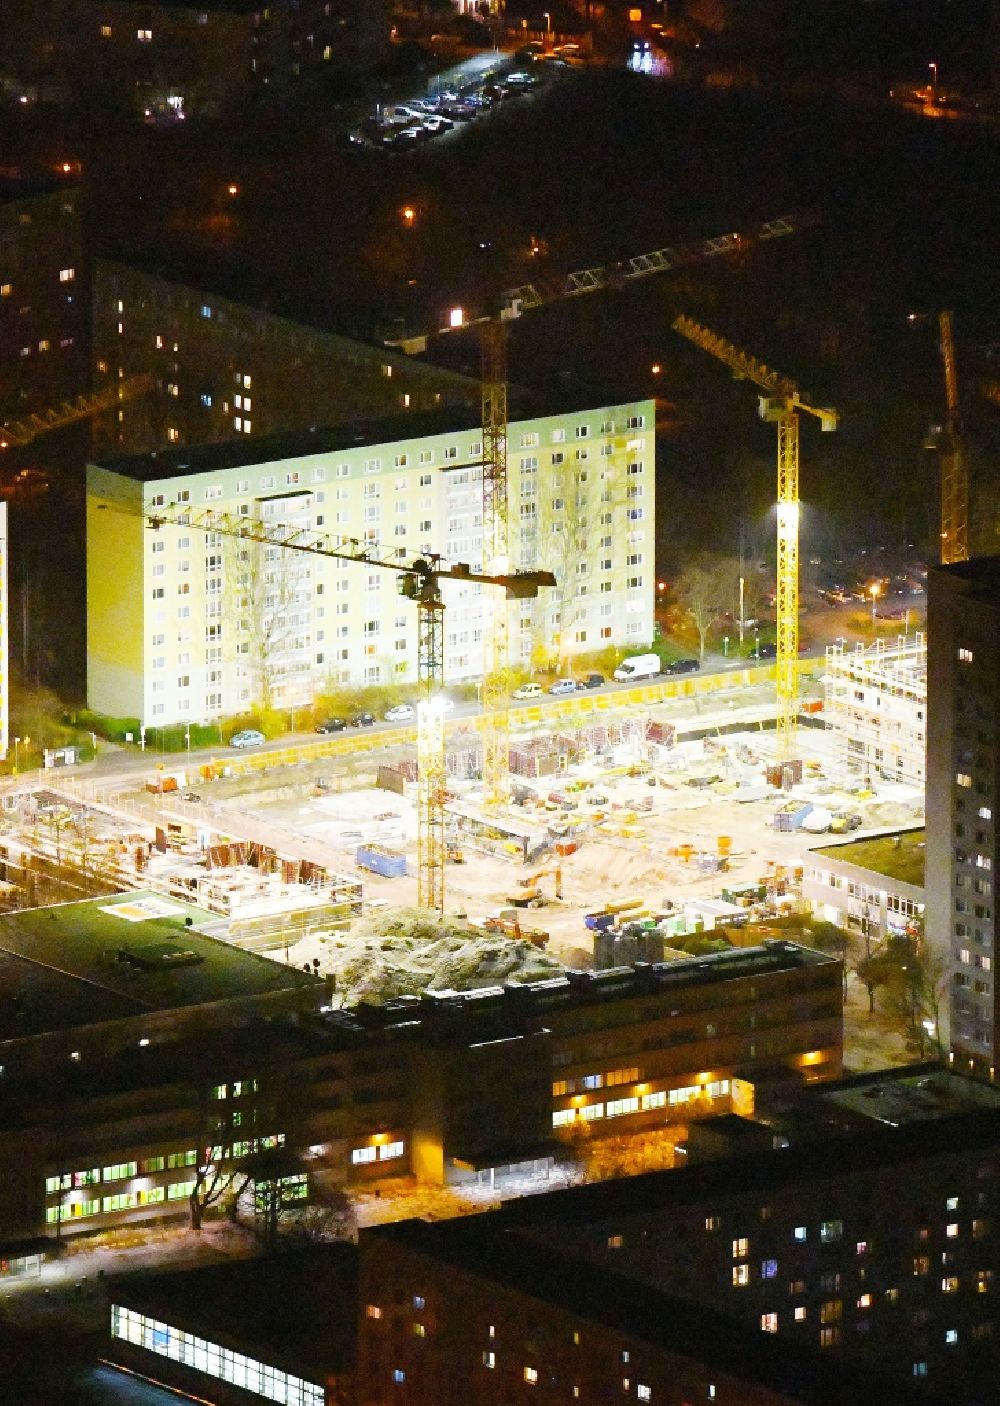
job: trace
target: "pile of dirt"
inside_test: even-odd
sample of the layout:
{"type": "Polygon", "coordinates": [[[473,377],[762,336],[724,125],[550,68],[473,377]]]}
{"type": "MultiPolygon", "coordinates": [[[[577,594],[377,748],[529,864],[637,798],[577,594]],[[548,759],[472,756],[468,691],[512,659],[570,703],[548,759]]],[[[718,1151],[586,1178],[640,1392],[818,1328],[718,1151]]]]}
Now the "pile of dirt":
{"type": "Polygon", "coordinates": [[[381,1002],[399,995],[416,995],[429,990],[467,990],[513,982],[543,980],[563,973],[562,963],[524,941],[476,931],[460,919],[437,916],[415,907],[385,908],[359,918],[347,933],[306,936],[289,951],[289,961],[333,978],[337,1005],[350,1006],[361,1000],[381,1002]]]}

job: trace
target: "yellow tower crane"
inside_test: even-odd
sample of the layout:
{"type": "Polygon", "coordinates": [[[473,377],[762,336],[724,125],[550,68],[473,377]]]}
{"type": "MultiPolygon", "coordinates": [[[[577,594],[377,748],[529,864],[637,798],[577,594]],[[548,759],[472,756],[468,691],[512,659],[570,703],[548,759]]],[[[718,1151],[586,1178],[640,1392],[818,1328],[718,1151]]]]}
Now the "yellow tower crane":
{"type": "MultiPolygon", "coordinates": [[[[815,215],[809,211],[768,220],[744,232],[727,232],[696,243],[657,249],[617,262],[580,269],[552,281],[536,281],[502,292],[495,312],[468,317],[463,307],[453,307],[437,335],[475,326],[480,329],[483,450],[483,568],[503,575],[510,564],[507,475],[508,403],[507,370],[507,324],[524,313],[558,301],[605,290],[619,290],[639,279],[721,256],[733,256],[755,244],[781,238],[815,221],[815,215]]],[[[482,732],[484,746],[483,801],[486,811],[502,811],[509,796],[509,733],[510,683],[507,612],[503,601],[496,602],[485,632],[482,732]]],[[[431,333],[389,341],[408,354],[425,352],[431,333]]]]}
{"type": "Polygon", "coordinates": [[[735,376],[749,380],[770,394],[759,398],[760,417],[777,425],[777,578],[776,601],[777,635],[776,665],[777,719],[777,760],[787,762],[794,756],[798,706],[799,528],[799,411],[803,411],[819,419],[822,431],[834,431],[839,419],[836,410],[814,407],[804,400],[797,384],[689,317],[679,316],[673,324],[675,330],[731,368],[735,376]]]}
{"type": "Polygon", "coordinates": [[[444,683],[443,648],[445,603],[441,593],[441,581],[453,580],[503,587],[506,599],[529,599],[537,596],[539,588],[555,586],[555,576],[544,570],[499,575],[473,572],[464,562],[443,568],[436,558],[382,560],[356,541],[213,510],[193,510],[183,505],[175,504],[141,513],[149,527],[157,531],[166,526],[193,528],[267,546],[360,563],[397,574],[400,593],[418,605],[418,678],[422,696],[417,709],[418,817],[418,906],[442,912],[444,904],[445,836],[445,783],[444,710],[440,693],[444,683]]]}
{"type": "Polygon", "coordinates": [[[152,375],[144,374],[122,380],[104,389],[77,397],[47,410],[31,414],[20,420],[0,424],[0,450],[27,445],[39,436],[114,408],[119,404],[147,393],[155,387],[155,379],[152,375]]]}
{"type": "Polygon", "coordinates": [[[953,332],[953,317],[951,311],[940,311],[938,319],[940,352],[945,383],[946,418],[942,433],[937,442],[940,462],[940,559],[943,565],[968,560],[968,530],[969,490],[968,469],[961,437],[956,366],[953,332]]]}

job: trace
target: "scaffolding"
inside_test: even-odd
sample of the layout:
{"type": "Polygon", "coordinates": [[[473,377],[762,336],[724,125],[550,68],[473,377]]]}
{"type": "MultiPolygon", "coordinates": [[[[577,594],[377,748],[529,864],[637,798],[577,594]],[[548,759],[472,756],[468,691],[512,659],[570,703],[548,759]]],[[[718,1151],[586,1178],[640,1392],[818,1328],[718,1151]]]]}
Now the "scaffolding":
{"type": "Polygon", "coordinates": [[[824,677],[826,726],[841,739],[840,759],[847,770],[867,782],[880,779],[923,788],[925,776],[927,669],[926,635],[920,632],[866,646],[861,643],[850,649],[838,644],[827,646],[824,677]]]}

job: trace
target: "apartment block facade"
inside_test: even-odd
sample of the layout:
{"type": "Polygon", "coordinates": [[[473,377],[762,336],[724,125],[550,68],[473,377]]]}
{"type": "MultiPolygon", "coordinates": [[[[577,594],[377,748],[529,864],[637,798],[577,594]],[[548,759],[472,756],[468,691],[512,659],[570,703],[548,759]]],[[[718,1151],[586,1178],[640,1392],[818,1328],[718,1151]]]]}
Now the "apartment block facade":
{"type": "Polygon", "coordinates": [[[950,1013],[952,1058],[956,1066],[995,1079],[1000,1010],[995,972],[997,926],[995,886],[1000,854],[996,817],[1000,788],[1000,558],[980,558],[930,572],[928,588],[928,761],[926,816],[927,848],[927,935],[931,942],[951,951],[950,1013]]]}
{"type": "Polygon", "coordinates": [[[22,183],[0,182],[0,423],[46,409],[89,389],[88,341],[89,291],[80,192],[70,189],[34,190],[22,183]]]}
{"type": "Polygon", "coordinates": [[[177,445],[203,445],[231,438],[241,441],[312,427],[320,406],[325,426],[454,404],[479,405],[479,382],[403,354],[344,337],[129,266],[101,260],[95,262],[93,283],[94,383],[99,390],[138,374],[153,374],[156,386],[151,393],[129,401],[95,423],[94,452],[96,459],[136,455],[177,445]]]}
{"type": "MultiPolygon", "coordinates": [[[[245,713],[263,705],[290,708],[309,704],[322,688],[417,681],[417,612],[399,596],[392,572],[359,562],[291,552],[204,527],[206,512],[262,522],[277,532],[302,531],[391,562],[429,554],[479,567],[482,560],[482,437],[475,412],[458,408],[326,431],[213,445],[89,467],[87,503],[88,700],[96,711],[138,718],[148,727],[245,713]],[[191,525],[147,529],[144,516],[170,508],[190,514],[191,525]]],[[[520,419],[509,426],[508,489],[512,568],[554,570],[558,587],[508,608],[512,663],[529,667],[540,657],[564,660],[609,646],[637,649],[653,638],[655,437],[651,400],[520,419]]],[[[484,588],[471,584],[446,586],[445,683],[477,680],[483,673],[484,588]]],[[[243,425],[253,386],[241,391],[243,425]]]]}

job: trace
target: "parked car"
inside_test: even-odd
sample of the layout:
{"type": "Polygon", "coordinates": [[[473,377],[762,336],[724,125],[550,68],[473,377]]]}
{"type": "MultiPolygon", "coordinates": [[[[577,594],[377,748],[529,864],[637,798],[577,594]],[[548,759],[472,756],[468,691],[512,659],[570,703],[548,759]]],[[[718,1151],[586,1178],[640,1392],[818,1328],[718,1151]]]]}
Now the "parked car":
{"type": "Polygon", "coordinates": [[[595,672],[591,672],[582,676],[576,680],[577,688],[583,690],[600,688],[604,685],[606,681],[602,673],[595,672]]]}
{"type": "Polygon", "coordinates": [[[339,717],[334,717],[325,720],[316,726],[316,733],[325,734],[339,732],[345,730],[348,724],[346,719],[339,717]]]}
{"type": "Polygon", "coordinates": [[[685,658],[676,660],[667,665],[663,672],[672,675],[683,674],[697,671],[701,668],[698,660],[691,658],[685,658]]]}
{"type": "Polygon", "coordinates": [[[577,685],[575,680],[570,678],[556,680],[548,689],[548,692],[553,695],[573,693],[577,690],[577,685]]]}
{"type": "Polygon", "coordinates": [[[543,690],[540,684],[536,682],[528,682],[520,686],[513,691],[512,697],[516,700],[521,700],[537,698],[543,696],[543,690]]]}
{"type": "Polygon", "coordinates": [[[354,727],[361,727],[374,726],[377,720],[374,714],[368,711],[363,711],[355,714],[348,720],[348,725],[354,727]]]}
{"type": "Polygon", "coordinates": [[[393,722],[402,722],[411,720],[415,715],[413,706],[406,703],[402,703],[392,707],[386,712],[385,717],[386,721],[393,722]]]}
{"type": "Polygon", "coordinates": [[[776,657],[777,653],[777,647],[775,643],[771,642],[765,642],[755,651],[753,657],[760,659],[772,659],[776,657]]]}
{"type": "Polygon", "coordinates": [[[537,85],[538,80],[525,72],[516,71],[509,74],[503,81],[506,86],[512,88],[527,88],[537,85]]]}
{"type": "Polygon", "coordinates": [[[433,135],[453,129],[454,125],[453,120],[442,114],[435,113],[426,117],[423,124],[424,128],[433,135]]]}
{"type": "Polygon", "coordinates": [[[262,745],[265,741],[265,736],[261,731],[254,729],[243,729],[233,734],[229,742],[229,746],[238,749],[262,745]]]}

